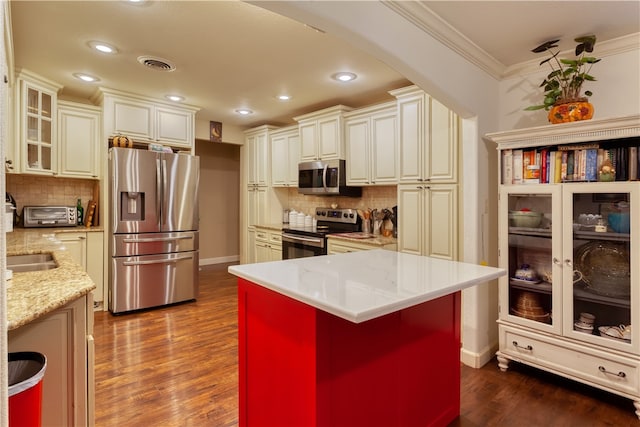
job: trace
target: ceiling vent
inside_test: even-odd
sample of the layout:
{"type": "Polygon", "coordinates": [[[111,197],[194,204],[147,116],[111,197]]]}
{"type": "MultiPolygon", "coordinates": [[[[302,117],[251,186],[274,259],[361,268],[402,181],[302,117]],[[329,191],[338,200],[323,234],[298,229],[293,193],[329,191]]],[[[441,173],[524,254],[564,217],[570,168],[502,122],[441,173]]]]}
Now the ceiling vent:
{"type": "Polygon", "coordinates": [[[141,56],[137,58],[138,62],[147,67],[159,71],[173,71],[177,68],[172,64],[167,60],[162,58],[146,56],[141,56]]]}

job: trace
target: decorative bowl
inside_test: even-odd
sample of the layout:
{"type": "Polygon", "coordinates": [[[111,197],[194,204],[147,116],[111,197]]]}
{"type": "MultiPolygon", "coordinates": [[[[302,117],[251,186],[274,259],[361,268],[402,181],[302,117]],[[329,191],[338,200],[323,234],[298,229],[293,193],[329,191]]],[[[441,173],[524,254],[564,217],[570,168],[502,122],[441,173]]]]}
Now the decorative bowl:
{"type": "Polygon", "coordinates": [[[615,232],[620,233],[630,233],[630,216],[629,212],[612,212],[608,214],[608,221],[609,225],[615,232]]]}
{"type": "Polygon", "coordinates": [[[626,245],[622,243],[594,240],[576,248],[574,259],[575,268],[581,273],[582,279],[587,285],[587,290],[597,294],[613,297],[628,297],[630,293],[630,254],[626,245]]]}
{"type": "Polygon", "coordinates": [[[535,228],[539,226],[542,220],[543,215],[539,212],[527,211],[510,211],[509,215],[509,219],[512,225],[516,227],[535,228]]]}

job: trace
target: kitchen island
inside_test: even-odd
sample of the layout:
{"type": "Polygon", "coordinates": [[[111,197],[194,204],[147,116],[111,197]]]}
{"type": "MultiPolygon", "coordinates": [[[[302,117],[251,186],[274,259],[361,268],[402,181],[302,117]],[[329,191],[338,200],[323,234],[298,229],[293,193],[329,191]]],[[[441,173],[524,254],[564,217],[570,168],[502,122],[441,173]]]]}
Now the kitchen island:
{"type": "Polygon", "coordinates": [[[241,426],[381,426],[446,425],[459,415],[460,399],[460,290],[503,276],[505,270],[383,250],[366,251],[229,267],[229,272],[239,277],[239,414],[241,426]]]}

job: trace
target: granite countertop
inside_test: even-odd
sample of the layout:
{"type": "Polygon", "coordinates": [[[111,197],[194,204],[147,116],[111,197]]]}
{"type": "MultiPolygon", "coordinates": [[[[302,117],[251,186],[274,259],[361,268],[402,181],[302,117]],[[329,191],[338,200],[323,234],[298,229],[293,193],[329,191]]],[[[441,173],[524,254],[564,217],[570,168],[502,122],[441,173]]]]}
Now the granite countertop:
{"type": "Polygon", "coordinates": [[[62,229],[16,229],[12,232],[6,233],[6,241],[7,255],[46,253],[50,252],[59,267],[53,269],[31,272],[13,273],[13,278],[5,283],[6,289],[8,330],[16,329],[87,294],[96,288],[95,284],[81,266],[76,263],[64,247],[64,243],[56,239],[56,232],[81,231],[84,227],[71,227],[62,229]]]}
{"type": "Polygon", "coordinates": [[[282,231],[283,227],[288,227],[288,224],[276,223],[269,223],[267,224],[256,224],[255,227],[258,228],[265,229],[273,231],[282,231]]]}
{"type": "Polygon", "coordinates": [[[328,234],[327,237],[331,239],[347,241],[378,246],[384,246],[392,244],[397,244],[397,238],[389,237],[385,237],[381,235],[377,235],[364,233],[360,232],[354,232],[352,233],[346,233],[328,234]]]}
{"type": "Polygon", "coordinates": [[[311,306],[355,323],[363,322],[456,292],[469,287],[495,279],[506,274],[504,269],[414,255],[380,249],[374,250],[261,263],[231,266],[227,269],[232,274],[311,306]]]}

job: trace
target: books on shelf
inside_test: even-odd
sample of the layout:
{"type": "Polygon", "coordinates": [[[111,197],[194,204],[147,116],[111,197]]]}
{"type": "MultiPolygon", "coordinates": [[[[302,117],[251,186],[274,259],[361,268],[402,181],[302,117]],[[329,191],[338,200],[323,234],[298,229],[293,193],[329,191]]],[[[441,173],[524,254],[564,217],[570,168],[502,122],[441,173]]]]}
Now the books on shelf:
{"type": "Polygon", "coordinates": [[[599,143],[591,143],[516,149],[505,149],[501,151],[501,166],[502,174],[501,178],[503,184],[555,183],[568,182],[587,182],[598,181],[599,169],[603,162],[608,159],[613,165],[616,181],[640,180],[640,140],[634,140],[631,145],[601,147],[599,143]]]}

